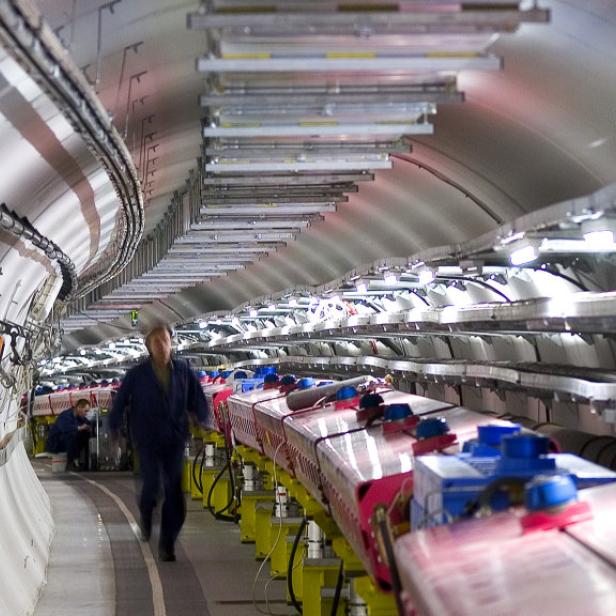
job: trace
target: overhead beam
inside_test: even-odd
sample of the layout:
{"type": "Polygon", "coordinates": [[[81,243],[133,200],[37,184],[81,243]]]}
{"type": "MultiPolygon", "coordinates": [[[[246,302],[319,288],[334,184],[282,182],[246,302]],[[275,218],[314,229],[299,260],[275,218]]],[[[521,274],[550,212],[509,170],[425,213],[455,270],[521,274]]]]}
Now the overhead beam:
{"type": "Polygon", "coordinates": [[[524,11],[514,10],[495,10],[490,6],[490,10],[420,11],[405,12],[394,10],[320,12],[316,9],[310,12],[275,12],[191,13],[188,17],[189,28],[201,30],[221,29],[231,33],[254,36],[267,36],[276,37],[294,35],[354,35],[367,30],[371,35],[476,34],[484,34],[513,31],[525,22],[548,22],[550,12],[535,7],[524,11]]]}
{"type": "Polygon", "coordinates": [[[246,176],[230,176],[226,177],[208,176],[204,177],[204,184],[210,186],[226,186],[230,185],[239,186],[248,186],[283,185],[287,182],[291,182],[297,186],[302,186],[332,184],[344,184],[349,185],[353,182],[364,181],[374,181],[374,175],[367,172],[362,173],[328,174],[297,174],[246,176]]]}
{"type": "Polygon", "coordinates": [[[440,104],[464,102],[464,93],[455,90],[427,91],[418,90],[393,94],[383,93],[374,93],[375,87],[366,87],[364,92],[358,91],[354,93],[333,93],[295,94],[290,87],[290,94],[260,94],[251,92],[249,87],[243,95],[233,93],[225,94],[215,94],[205,93],[200,95],[199,102],[202,107],[219,108],[225,108],[239,106],[244,109],[259,108],[265,106],[272,106],[280,108],[286,106],[318,106],[355,104],[360,101],[365,104],[372,104],[391,105],[399,103],[405,103],[424,102],[440,104]]]}
{"type": "Polygon", "coordinates": [[[191,225],[191,229],[197,231],[236,230],[245,230],[250,231],[254,230],[293,229],[302,229],[310,226],[310,221],[302,218],[295,220],[288,219],[284,220],[271,219],[263,220],[258,219],[236,220],[206,220],[191,225]]]}
{"type": "Polygon", "coordinates": [[[190,254],[196,257],[204,255],[229,255],[244,254],[259,255],[266,254],[270,251],[276,251],[277,247],[282,244],[278,243],[268,245],[264,243],[256,246],[247,246],[237,245],[225,247],[221,246],[211,247],[202,247],[174,246],[169,250],[168,254],[177,255],[183,255],[190,254]]]}
{"type": "Polygon", "coordinates": [[[201,208],[200,212],[202,215],[229,216],[248,216],[267,217],[285,215],[306,215],[336,212],[336,205],[331,203],[316,203],[314,204],[281,205],[241,206],[232,206],[226,207],[212,206],[201,208]]]}
{"type": "Polygon", "coordinates": [[[273,162],[269,161],[261,162],[250,161],[233,163],[226,162],[212,163],[205,163],[205,171],[218,174],[248,172],[248,173],[290,171],[296,172],[303,171],[349,170],[353,171],[364,170],[391,169],[393,165],[392,161],[388,159],[378,160],[341,160],[333,158],[323,160],[283,162],[273,162]]]}
{"type": "Polygon", "coordinates": [[[227,196],[218,194],[216,198],[204,196],[204,203],[205,207],[213,206],[246,205],[304,204],[340,202],[346,202],[349,200],[348,196],[330,192],[316,193],[312,195],[295,195],[285,196],[284,187],[279,191],[259,195],[241,194],[236,196],[232,195],[227,196]]]}
{"type": "Polygon", "coordinates": [[[266,232],[256,233],[239,233],[227,231],[207,232],[192,231],[187,235],[177,239],[176,244],[194,244],[217,243],[244,243],[275,242],[285,242],[295,239],[297,232],[280,232],[270,233],[266,232]]]}
{"type": "Polygon", "coordinates": [[[263,142],[235,140],[207,140],[203,150],[204,156],[224,158],[271,158],[295,156],[307,156],[312,157],[323,156],[327,157],[400,153],[408,153],[411,149],[411,144],[402,139],[391,141],[357,142],[315,142],[290,143],[271,141],[263,142]]]}
{"type": "Polygon", "coordinates": [[[377,122],[366,124],[359,123],[345,124],[334,122],[311,122],[311,123],[280,125],[240,126],[211,126],[207,125],[203,127],[203,134],[204,138],[219,137],[281,137],[330,136],[335,135],[339,136],[352,135],[400,135],[404,134],[423,135],[433,134],[433,125],[426,122],[414,123],[390,122],[381,124],[377,122]]]}

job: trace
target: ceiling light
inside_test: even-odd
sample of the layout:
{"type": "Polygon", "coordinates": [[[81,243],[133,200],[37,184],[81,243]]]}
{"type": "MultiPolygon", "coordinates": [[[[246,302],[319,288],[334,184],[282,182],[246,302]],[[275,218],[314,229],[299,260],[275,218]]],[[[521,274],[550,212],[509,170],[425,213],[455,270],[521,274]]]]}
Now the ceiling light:
{"type": "Polygon", "coordinates": [[[603,248],[612,246],[614,244],[616,228],[616,220],[612,217],[603,215],[600,218],[587,220],[581,223],[581,231],[585,241],[586,242],[597,248],[603,248]]]}
{"type": "Polygon", "coordinates": [[[356,291],[359,293],[367,293],[368,289],[368,287],[367,283],[363,281],[359,281],[356,285],[356,291]]]}
{"type": "Polygon", "coordinates": [[[435,271],[429,268],[422,268],[417,272],[418,277],[418,281],[420,285],[424,286],[430,283],[434,280],[435,276],[435,271]]]}
{"type": "Polygon", "coordinates": [[[276,309],[276,305],[274,304],[270,304],[268,307],[269,310],[274,310],[276,309]]]}
{"type": "Polygon", "coordinates": [[[538,248],[536,242],[532,242],[525,239],[524,241],[518,242],[511,246],[509,257],[510,263],[515,266],[522,265],[533,261],[537,259],[539,255],[538,248]]]}
{"type": "Polygon", "coordinates": [[[202,329],[206,328],[207,326],[207,322],[205,321],[199,321],[199,328],[202,329]]]}
{"type": "Polygon", "coordinates": [[[290,298],[289,301],[289,306],[294,307],[298,305],[298,302],[296,298],[290,298]]]}
{"type": "Polygon", "coordinates": [[[250,317],[257,317],[258,315],[258,310],[254,308],[251,308],[249,312],[250,317]]]}
{"type": "Polygon", "coordinates": [[[115,344],[114,342],[110,342],[108,346],[109,350],[114,350],[115,348],[115,344]]]}

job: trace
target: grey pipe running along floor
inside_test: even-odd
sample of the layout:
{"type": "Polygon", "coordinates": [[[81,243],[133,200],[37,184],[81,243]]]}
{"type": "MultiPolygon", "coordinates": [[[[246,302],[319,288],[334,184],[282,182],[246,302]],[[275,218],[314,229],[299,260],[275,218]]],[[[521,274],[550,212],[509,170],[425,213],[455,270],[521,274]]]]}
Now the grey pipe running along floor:
{"type": "Polygon", "coordinates": [[[48,465],[35,463],[35,469],[52,502],[56,531],[52,545],[47,584],[43,589],[34,616],[215,616],[246,616],[261,613],[285,616],[296,613],[286,603],[286,581],[270,580],[268,564],[261,572],[256,589],[256,608],[252,596],[253,583],[260,564],[254,557],[254,546],[240,543],[239,528],[233,523],[214,520],[201,504],[187,498],[188,516],[176,548],[177,562],[158,562],[156,525],[149,545],[138,542],[136,482],[131,473],[72,473],[52,475],[48,465]],[[266,583],[268,602],[263,593],[266,583]]]}

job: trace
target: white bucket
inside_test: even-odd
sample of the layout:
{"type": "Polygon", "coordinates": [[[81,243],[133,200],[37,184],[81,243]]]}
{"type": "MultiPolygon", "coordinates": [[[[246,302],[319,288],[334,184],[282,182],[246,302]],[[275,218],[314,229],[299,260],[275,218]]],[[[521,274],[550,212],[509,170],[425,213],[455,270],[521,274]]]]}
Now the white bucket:
{"type": "Polygon", "coordinates": [[[51,473],[62,473],[66,471],[67,461],[67,453],[65,452],[53,454],[51,462],[51,473]]]}

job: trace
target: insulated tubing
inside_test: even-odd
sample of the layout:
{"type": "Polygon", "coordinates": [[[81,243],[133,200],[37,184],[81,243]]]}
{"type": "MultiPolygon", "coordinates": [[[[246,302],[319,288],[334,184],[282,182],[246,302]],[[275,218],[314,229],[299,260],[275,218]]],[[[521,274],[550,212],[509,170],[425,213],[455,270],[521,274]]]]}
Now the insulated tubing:
{"type": "Polygon", "coordinates": [[[312,406],[318,401],[334,394],[341,388],[347,386],[358,386],[371,381],[374,378],[368,375],[357,377],[321,387],[315,387],[307,390],[292,392],[287,397],[287,405],[289,409],[293,411],[308,408],[312,406]]]}

